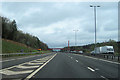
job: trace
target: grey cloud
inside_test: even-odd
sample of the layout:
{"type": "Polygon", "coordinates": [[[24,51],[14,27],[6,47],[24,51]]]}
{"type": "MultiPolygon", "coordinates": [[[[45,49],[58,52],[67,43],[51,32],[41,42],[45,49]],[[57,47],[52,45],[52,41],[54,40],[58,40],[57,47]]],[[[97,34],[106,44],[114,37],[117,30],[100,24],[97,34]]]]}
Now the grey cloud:
{"type": "Polygon", "coordinates": [[[22,22],[24,22],[26,24],[32,23],[36,26],[42,27],[43,26],[47,26],[53,23],[55,23],[63,20],[67,18],[71,19],[71,18],[75,17],[73,18],[78,17],[76,18],[80,17],[81,14],[82,16],[81,11],[78,12],[77,10],[73,9],[74,10],[69,10],[63,9],[61,10],[52,8],[52,9],[47,8],[49,9],[45,10],[41,11],[43,12],[38,13],[34,13],[29,17],[25,18],[27,19],[22,18],[21,21],[22,22]]]}
{"type": "Polygon", "coordinates": [[[26,3],[22,2],[24,3],[3,3],[3,13],[5,13],[5,17],[6,16],[12,19],[15,18],[17,22],[19,28],[25,32],[29,32],[29,33],[39,37],[41,41],[42,41],[48,44],[49,47],[62,47],[67,46],[67,41],[70,40],[70,45],[74,45],[74,34],[73,29],[79,29],[79,31],[77,33],[77,39],[78,45],[88,44],[90,43],[94,43],[94,18],[93,9],[88,6],[91,4],[98,4],[102,6],[98,9],[97,10],[97,38],[99,42],[102,41],[106,40],[110,38],[113,39],[117,39],[116,33],[117,27],[117,3],[94,3],[88,3],[90,2],[84,3],[54,3],[50,2],[46,3],[41,2],[39,3],[26,3]],[[112,35],[110,34],[111,32],[112,30],[112,35]],[[27,14],[28,12],[28,15],[24,15],[27,14]],[[107,35],[104,34],[109,34],[107,35]]]}

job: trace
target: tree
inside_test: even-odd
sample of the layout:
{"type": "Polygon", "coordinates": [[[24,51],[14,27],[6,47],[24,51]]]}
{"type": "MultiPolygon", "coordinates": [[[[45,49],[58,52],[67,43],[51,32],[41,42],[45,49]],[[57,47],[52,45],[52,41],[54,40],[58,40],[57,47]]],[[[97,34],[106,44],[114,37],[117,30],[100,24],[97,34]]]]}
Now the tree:
{"type": "Polygon", "coordinates": [[[3,17],[2,18],[2,32],[3,30],[2,34],[2,38],[8,39],[18,42],[25,44],[28,46],[32,47],[33,48],[37,48],[35,49],[41,48],[43,50],[47,50],[48,48],[47,44],[46,44],[42,42],[35,36],[33,36],[28,33],[23,33],[22,31],[18,30],[17,29],[17,25],[15,20],[11,21],[7,18],[3,17]]]}

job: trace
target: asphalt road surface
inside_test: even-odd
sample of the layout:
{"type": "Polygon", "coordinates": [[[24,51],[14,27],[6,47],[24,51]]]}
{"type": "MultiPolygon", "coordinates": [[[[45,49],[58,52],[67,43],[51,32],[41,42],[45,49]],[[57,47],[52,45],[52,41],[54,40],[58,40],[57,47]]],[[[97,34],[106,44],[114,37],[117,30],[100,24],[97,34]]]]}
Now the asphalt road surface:
{"type": "Polygon", "coordinates": [[[19,80],[24,79],[22,80],[37,79],[45,79],[43,78],[52,79],[76,79],[83,80],[81,79],[90,80],[98,80],[96,79],[103,80],[118,80],[119,70],[119,63],[105,60],[95,58],[81,55],[77,54],[67,53],[57,52],[59,53],[52,53],[30,57],[12,60],[3,61],[2,63],[3,69],[0,70],[0,74],[2,74],[3,80],[6,79],[15,79],[19,80]]]}

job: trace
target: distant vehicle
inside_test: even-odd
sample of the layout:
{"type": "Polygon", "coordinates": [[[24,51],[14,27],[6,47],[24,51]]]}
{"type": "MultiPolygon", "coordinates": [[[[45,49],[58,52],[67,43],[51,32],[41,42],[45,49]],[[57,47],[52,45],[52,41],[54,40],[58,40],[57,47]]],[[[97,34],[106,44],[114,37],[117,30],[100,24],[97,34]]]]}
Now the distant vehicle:
{"type": "Polygon", "coordinates": [[[83,52],[84,51],[79,51],[77,52],[82,54],[83,52]]]}
{"type": "Polygon", "coordinates": [[[76,51],[69,51],[72,53],[76,53],[76,51]]]}
{"type": "Polygon", "coordinates": [[[93,50],[95,51],[91,53],[98,54],[114,54],[114,50],[113,46],[104,46],[100,47],[97,47],[93,50]]]}
{"type": "Polygon", "coordinates": [[[100,48],[102,49],[101,53],[108,53],[113,54],[114,53],[114,49],[113,46],[104,46],[100,48]]]}
{"type": "Polygon", "coordinates": [[[94,51],[89,52],[92,53],[94,53],[94,51]]]}
{"type": "Polygon", "coordinates": [[[98,54],[102,53],[102,47],[96,47],[94,50],[95,55],[96,54],[98,54]]]}

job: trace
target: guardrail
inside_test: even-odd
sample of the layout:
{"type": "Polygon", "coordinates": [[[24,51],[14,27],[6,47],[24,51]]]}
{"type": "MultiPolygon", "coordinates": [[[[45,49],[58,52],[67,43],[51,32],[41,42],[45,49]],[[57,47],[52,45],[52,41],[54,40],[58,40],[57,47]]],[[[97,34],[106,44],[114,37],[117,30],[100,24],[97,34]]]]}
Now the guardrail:
{"type": "Polygon", "coordinates": [[[75,53],[77,54],[89,56],[98,57],[96,58],[101,58],[105,59],[112,60],[120,62],[120,55],[108,54],[96,54],[84,53],[80,54],[82,53],[75,53]]]}

